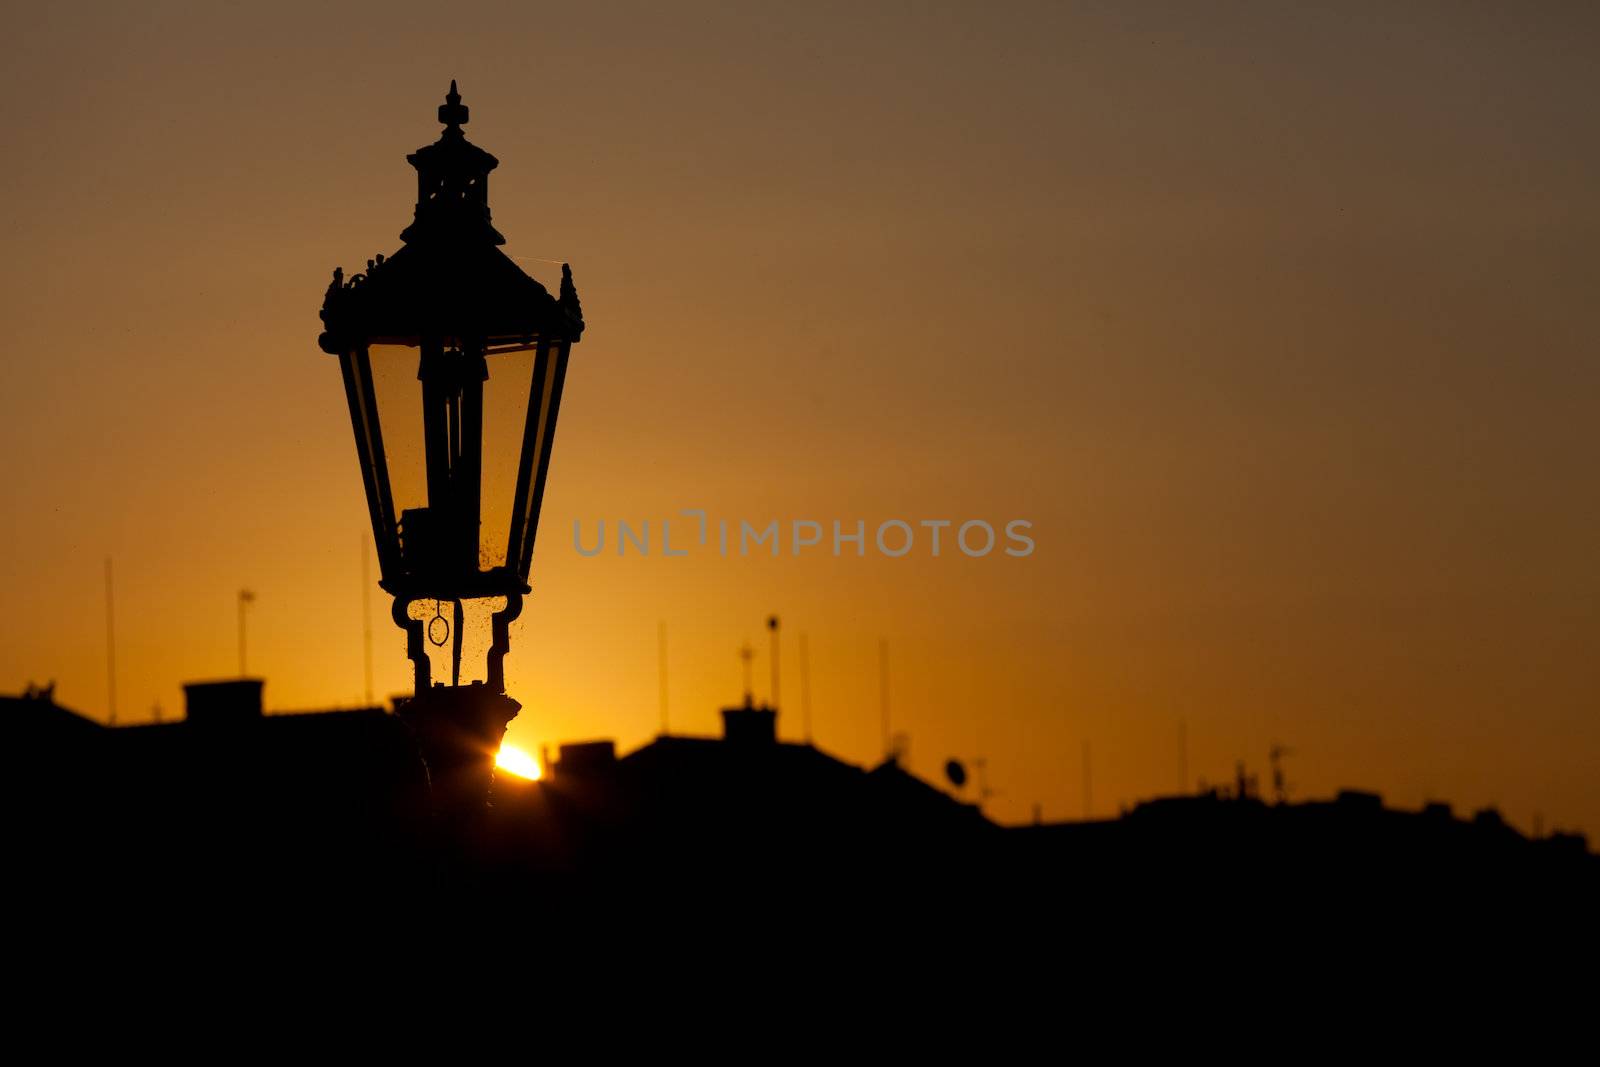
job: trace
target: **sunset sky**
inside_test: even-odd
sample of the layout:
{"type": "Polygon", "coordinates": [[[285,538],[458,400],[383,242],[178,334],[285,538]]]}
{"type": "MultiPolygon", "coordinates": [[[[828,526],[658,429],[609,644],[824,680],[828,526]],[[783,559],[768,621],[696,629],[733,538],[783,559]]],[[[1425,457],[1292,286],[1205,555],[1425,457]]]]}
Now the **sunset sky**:
{"type": "MultiPolygon", "coordinates": [[[[986,758],[1000,820],[1083,814],[1082,743],[1092,743],[1094,813],[1180,788],[1179,723],[1187,732],[1189,784],[1229,780],[1239,759],[1266,779],[1268,748],[1281,742],[1295,797],[1368,787],[1407,807],[1431,797],[1600,834],[1600,506],[1594,469],[1600,446],[1598,7],[1576,4],[1066,4],[5,4],[0,93],[0,311],[8,336],[0,409],[6,590],[0,692],[55,679],[60,702],[101,719],[107,710],[103,561],[114,558],[119,718],[179,713],[182,682],[236,673],[235,596],[250,588],[249,665],[276,710],[363,702],[361,554],[372,542],[336,362],[315,345],[329,271],[397,250],[416,195],[406,154],[438,137],[435,110],[453,77],[472,112],[467,137],[499,157],[489,199],[507,252],[550,287],[571,262],[589,327],[571,362],[527,606],[513,633],[507,687],[525,706],[508,736],[523,748],[606,736],[632,748],[658,729],[657,625],[668,623],[671,728],[710,735],[740,692],[739,645],[756,645],[756,697],[768,698],[765,616],[783,617],[782,736],[800,737],[798,634],[808,635],[815,742],[855,763],[880,758],[878,647],[889,640],[893,728],[909,734],[911,769],[936,780],[947,757],[986,758]],[[690,507],[730,521],[866,521],[868,555],[581,557],[571,527],[673,518],[690,507]],[[1031,521],[1032,556],[878,555],[869,531],[889,519],[1031,521]]],[[[374,590],[375,688],[380,699],[408,690],[403,638],[374,590]]]]}

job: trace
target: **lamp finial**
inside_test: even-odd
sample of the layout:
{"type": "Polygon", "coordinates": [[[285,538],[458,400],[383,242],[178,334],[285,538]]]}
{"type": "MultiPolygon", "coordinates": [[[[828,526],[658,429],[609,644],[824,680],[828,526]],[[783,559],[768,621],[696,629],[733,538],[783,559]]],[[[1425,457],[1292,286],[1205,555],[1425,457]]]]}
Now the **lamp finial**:
{"type": "Polygon", "coordinates": [[[469,114],[468,108],[460,103],[461,98],[457,88],[456,80],[452,79],[444,104],[439,107],[438,112],[439,121],[447,127],[456,128],[467,123],[469,114]]]}

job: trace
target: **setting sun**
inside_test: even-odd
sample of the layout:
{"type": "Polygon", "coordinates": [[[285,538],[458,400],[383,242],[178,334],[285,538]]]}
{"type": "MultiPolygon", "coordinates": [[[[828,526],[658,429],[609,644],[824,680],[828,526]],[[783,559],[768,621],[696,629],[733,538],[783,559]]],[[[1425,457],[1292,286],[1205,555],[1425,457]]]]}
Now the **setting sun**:
{"type": "Polygon", "coordinates": [[[496,756],[496,768],[516,776],[530,780],[537,780],[541,778],[542,770],[538,762],[531,754],[511,744],[502,744],[496,756]]]}

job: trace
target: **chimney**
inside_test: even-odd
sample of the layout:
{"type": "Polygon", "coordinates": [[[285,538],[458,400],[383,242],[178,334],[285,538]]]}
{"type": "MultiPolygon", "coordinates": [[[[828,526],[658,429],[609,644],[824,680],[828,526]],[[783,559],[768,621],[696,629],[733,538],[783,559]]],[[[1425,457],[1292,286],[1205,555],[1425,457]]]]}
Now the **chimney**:
{"type": "Polygon", "coordinates": [[[776,710],[771,707],[756,707],[748,706],[723,709],[721,713],[724,725],[724,741],[735,744],[768,745],[776,744],[776,710]]]}
{"type": "Polygon", "coordinates": [[[239,679],[223,681],[186,683],[184,687],[186,706],[186,721],[200,725],[235,725],[260,719],[263,713],[262,694],[264,683],[263,679],[239,679]]]}

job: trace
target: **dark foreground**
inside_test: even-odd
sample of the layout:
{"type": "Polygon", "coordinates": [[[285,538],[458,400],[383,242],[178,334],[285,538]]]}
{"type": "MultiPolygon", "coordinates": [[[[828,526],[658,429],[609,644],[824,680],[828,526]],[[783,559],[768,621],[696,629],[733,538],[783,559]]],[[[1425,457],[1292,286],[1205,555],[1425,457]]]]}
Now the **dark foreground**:
{"type": "Polygon", "coordinates": [[[791,952],[889,941],[999,958],[1109,941],[1201,936],[1222,947],[1291,942],[1347,950],[1354,940],[1394,953],[1425,943],[1561,943],[1593,924],[1600,861],[1575,834],[1530,840],[1489,812],[1459,819],[1440,805],[1418,813],[1386,809],[1375,795],[1347,793],[1332,801],[1280,804],[1220,792],[1145,802],[1115,821],[1004,827],[890,762],[868,771],[808,746],[776,742],[770,711],[730,708],[724,738],[663,737],[619,759],[609,743],[566,746],[542,782],[497,777],[489,804],[463,815],[433,811],[426,769],[399,718],[380,709],[297,715],[244,714],[109,730],[37,695],[0,701],[10,728],[4,805],[17,942],[47,946],[76,933],[159,929],[163,945],[206,945],[315,930],[435,948],[466,936],[533,938],[542,956],[600,942],[673,941],[676,951],[788,944],[791,952]]]}

